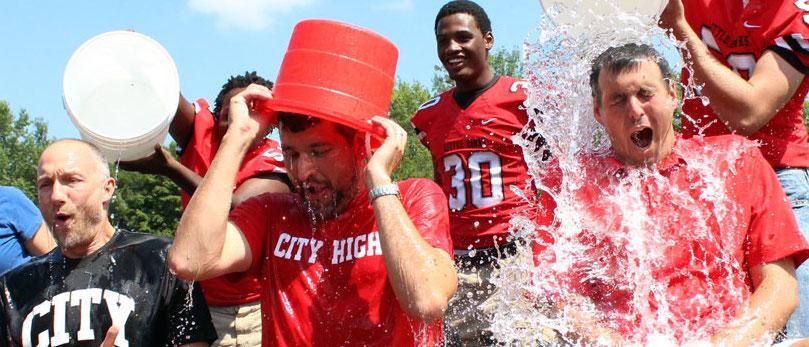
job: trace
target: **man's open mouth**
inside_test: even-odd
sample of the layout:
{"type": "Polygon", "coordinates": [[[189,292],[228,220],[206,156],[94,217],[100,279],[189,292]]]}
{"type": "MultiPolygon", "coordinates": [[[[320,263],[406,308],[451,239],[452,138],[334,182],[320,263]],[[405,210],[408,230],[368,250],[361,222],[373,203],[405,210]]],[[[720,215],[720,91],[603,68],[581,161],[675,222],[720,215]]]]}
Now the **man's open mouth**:
{"type": "Polygon", "coordinates": [[[631,134],[631,139],[634,145],[640,149],[644,149],[648,148],[651,144],[653,137],[653,130],[650,128],[643,128],[642,130],[636,131],[631,134]]]}
{"type": "Polygon", "coordinates": [[[57,212],[55,216],[55,220],[56,224],[64,225],[66,223],[70,220],[71,216],[70,214],[65,213],[61,212],[57,212]]]}

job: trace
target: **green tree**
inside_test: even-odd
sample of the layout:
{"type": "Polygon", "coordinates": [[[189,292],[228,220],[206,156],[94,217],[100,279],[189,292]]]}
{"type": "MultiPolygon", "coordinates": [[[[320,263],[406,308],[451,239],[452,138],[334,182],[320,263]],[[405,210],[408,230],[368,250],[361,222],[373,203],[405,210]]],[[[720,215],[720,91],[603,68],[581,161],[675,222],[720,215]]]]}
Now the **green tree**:
{"type": "Polygon", "coordinates": [[[118,187],[110,209],[112,223],[118,228],[164,236],[173,236],[181,214],[179,188],[168,179],[162,176],[141,174],[122,170],[117,173],[118,179],[118,187]]]}
{"type": "MultiPolygon", "coordinates": [[[[112,222],[116,227],[133,231],[144,232],[164,236],[173,236],[181,214],[180,189],[169,179],[163,176],[155,175],[149,175],[126,171],[113,168],[118,184],[117,190],[110,209],[112,222]]],[[[176,153],[176,144],[172,142],[169,148],[169,153],[176,153]]]]}
{"type": "Polygon", "coordinates": [[[47,125],[43,120],[36,118],[31,118],[25,110],[21,110],[15,119],[7,102],[0,100],[0,148],[0,185],[14,186],[20,189],[32,200],[36,202],[36,178],[38,157],[48,144],[47,131],[47,125]]]}
{"type": "MultiPolygon", "coordinates": [[[[496,75],[506,76],[523,77],[522,71],[523,65],[520,52],[515,48],[510,50],[502,49],[498,49],[490,53],[489,58],[489,63],[496,75]]],[[[432,93],[436,95],[454,86],[454,82],[449,77],[442,65],[434,65],[434,74],[432,78],[432,93]]]]}
{"type": "Polygon", "coordinates": [[[430,94],[426,87],[417,81],[410,83],[398,79],[396,83],[392,96],[390,110],[390,117],[394,120],[408,132],[408,139],[404,157],[397,170],[394,175],[394,179],[399,180],[407,178],[418,177],[433,178],[433,168],[430,151],[419,142],[410,123],[410,119],[415,113],[419,106],[425,102],[430,98],[430,94]]]}

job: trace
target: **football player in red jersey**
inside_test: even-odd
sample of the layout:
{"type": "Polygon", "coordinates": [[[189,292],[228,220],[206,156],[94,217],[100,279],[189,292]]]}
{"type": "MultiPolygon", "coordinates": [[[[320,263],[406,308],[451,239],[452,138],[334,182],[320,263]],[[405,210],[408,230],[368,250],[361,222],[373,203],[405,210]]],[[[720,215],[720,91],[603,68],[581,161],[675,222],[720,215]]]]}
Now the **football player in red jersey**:
{"type": "MultiPolygon", "coordinates": [[[[120,163],[122,169],[166,176],[183,189],[181,205],[184,209],[209,168],[227,130],[228,122],[228,103],[230,98],[254,83],[271,88],[274,84],[253,72],[246,72],[242,75],[231,76],[222,87],[211,111],[206,100],[201,98],[191,103],[181,96],[177,111],[171,123],[169,131],[173,139],[178,143],[179,161],[175,159],[162,147],[156,145],[154,154],[144,159],[120,163]]],[[[213,346],[258,345],[261,341],[260,285],[257,277],[245,276],[237,282],[220,277],[201,282],[219,338],[213,346]]],[[[232,207],[257,195],[270,192],[290,192],[279,143],[262,135],[251,147],[241,164],[233,186],[232,207]]]]}
{"type": "MultiPolygon", "coordinates": [[[[809,2],[802,0],[793,1],[767,0],[671,0],[661,17],[661,26],[671,29],[678,39],[684,41],[691,58],[696,82],[705,85],[697,92],[710,98],[710,105],[705,105],[698,99],[686,101],[682,110],[690,117],[683,119],[683,134],[687,137],[702,134],[710,136],[731,133],[737,133],[759,141],[763,155],[774,168],[782,185],[790,200],[804,236],[809,235],[809,136],[803,123],[802,110],[809,86],[809,80],[805,75],[809,69],[809,2]]],[[[805,265],[797,269],[801,304],[786,327],[790,337],[809,336],[809,266],[805,265]]]]}
{"type": "Polygon", "coordinates": [[[544,193],[539,197],[542,210],[535,208],[536,192],[527,184],[530,180],[520,147],[512,142],[511,137],[519,133],[529,118],[522,105],[526,98],[523,81],[507,76],[497,76],[489,65],[488,53],[495,41],[488,16],[480,6],[470,1],[451,1],[440,9],[434,22],[438,56],[449,76],[456,83],[455,87],[424,103],[411,120],[419,139],[431,152],[436,173],[435,178],[447,196],[450,210],[450,226],[456,263],[459,270],[459,292],[453,300],[445,318],[447,338],[452,345],[489,345],[493,343],[486,314],[477,308],[484,302],[491,299],[495,290],[488,280],[497,258],[514,255],[517,240],[510,240],[508,236],[510,217],[526,213],[543,224],[552,220],[552,202],[544,193]],[[513,193],[511,185],[526,191],[526,198],[513,193]]]}

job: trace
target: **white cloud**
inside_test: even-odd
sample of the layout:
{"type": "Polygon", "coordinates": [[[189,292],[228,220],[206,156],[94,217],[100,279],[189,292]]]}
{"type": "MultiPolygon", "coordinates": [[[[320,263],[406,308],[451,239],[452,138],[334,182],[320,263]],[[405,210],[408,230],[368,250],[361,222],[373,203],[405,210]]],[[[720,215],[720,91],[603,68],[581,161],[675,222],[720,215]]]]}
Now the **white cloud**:
{"type": "Polygon", "coordinates": [[[314,0],[229,0],[225,1],[221,0],[188,0],[188,6],[193,10],[214,16],[218,26],[233,27],[249,30],[260,30],[265,28],[273,22],[275,16],[289,12],[295,8],[308,6],[314,0]]]}
{"type": "Polygon", "coordinates": [[[414,9],[414,4],[412,0],[395,0],[391,1],[387,1],[379,4],[374,7],[382,10],[403,11],[410,11],[414,9]]]}

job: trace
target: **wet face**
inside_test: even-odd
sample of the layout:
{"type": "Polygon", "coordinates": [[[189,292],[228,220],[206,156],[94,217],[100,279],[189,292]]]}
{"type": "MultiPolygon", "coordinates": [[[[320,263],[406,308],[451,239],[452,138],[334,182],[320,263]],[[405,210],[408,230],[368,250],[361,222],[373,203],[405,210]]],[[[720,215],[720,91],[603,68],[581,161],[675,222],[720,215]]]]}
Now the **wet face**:
{"type": "Polygon", "coordinates": [[[674,87],[669,81],[665,81],[657,64],[649,59],[645,59],[640,65],[626,69],[618,74],[603,68],[598,80],[602,96],[600,104],[594,97],[594,108],[596,120],[604,126],[610,138],[617,158],[626,164],[639,166],[655,163],[665,158],[671,153],[675,140],[675,134],[672,122],[677,103],[674,87]]]}
{"type": "Polygon", "coordinates": [[[442,17],[438,23],[436,30],[437,51],[439,59],[450,76],[457,84],[460,89],[473,89],[484,85],[491,77],[491,73],[487,58],[488,50],[492,47],[494,40],[492,32],[482,33],[478,26],[474,17],[465,13],[458,13],[442,17]]]}
{"type": "Polygon", "coordinates": [[[318,217],[330,218],[344,212],[361,187],[360,175],[362,167],[362,160],[357,145],[350,143],[337,129],[332,122],[321,121],[299,132],[292,132],[280,127],[280,136],[285,163],[289,176],[297,191],[318,217]]]}
{"type": "Polygon", "coordinates": [[[37,184],[39,205],[45,220],[58,243],[63,250],[81,249],[101,240],[103,229],[107,222],[107,205],[111,198],[115,188],[115,180],[104,173],[92,149],[83,143],[74,141],[61,141],[50,146],[44,151],[39,160],[37,184]]]}

